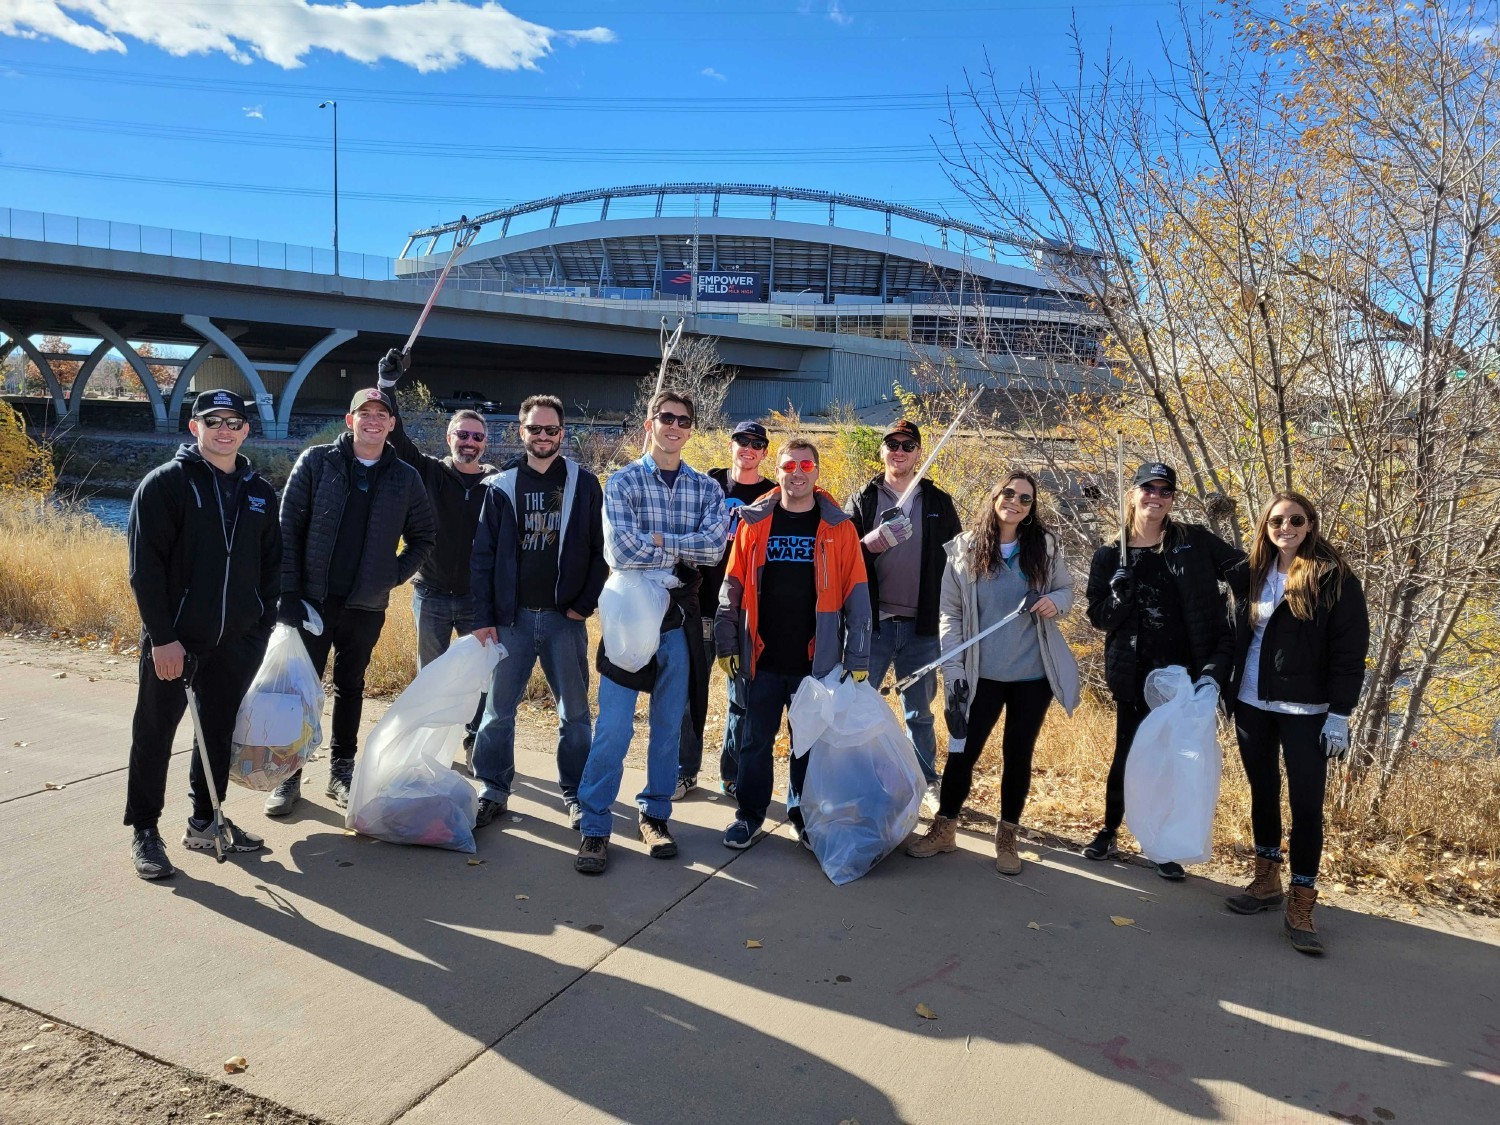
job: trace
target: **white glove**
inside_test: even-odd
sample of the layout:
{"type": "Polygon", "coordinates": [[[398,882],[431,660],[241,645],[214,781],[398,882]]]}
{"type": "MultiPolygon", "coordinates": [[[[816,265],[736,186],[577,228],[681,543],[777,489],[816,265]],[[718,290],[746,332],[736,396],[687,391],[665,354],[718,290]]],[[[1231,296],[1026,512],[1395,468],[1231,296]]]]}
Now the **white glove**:
{"type": "Polygon", "coordinates": [[[863,544],[873,552],[879,553],[894,547],[910,539],[914,533],[914,527],[909,517],[904,512],[887,521],[880,524],[863,537],[863,544]]]}
{"type": "Polygon", "coordinates": [[[312,636],[320,636],[323,630],[323,623],[320,615],[315,607],[307,601],[303,599],[302,604],[305,616],[301,628],[312,636]]]}
{"type": "Polygon", "coordinates": [[[1320,734],[1320,743],[1327,759],[1342,759],[1349,749],[1349,736],[1348,717],[1329,712],[1320,734]]]}

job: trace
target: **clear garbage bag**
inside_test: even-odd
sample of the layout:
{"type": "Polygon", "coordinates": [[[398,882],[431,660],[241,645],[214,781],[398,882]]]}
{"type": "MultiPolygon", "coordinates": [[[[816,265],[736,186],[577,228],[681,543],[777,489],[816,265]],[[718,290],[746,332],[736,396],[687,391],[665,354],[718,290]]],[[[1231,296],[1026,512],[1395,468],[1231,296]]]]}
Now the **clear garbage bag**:
{"type": "Polygon", "coordinates": [[[505,650],[500,644],[483,645],[471,635],[456,640],[447,651],[424,667],[376,725],[356,759],[345,825],[361,834],[395,843],[425,845],[472,853],[475,849],[473,830],[479,797],[465,776],[451,768],[481,696],[505,650]]]}
{"type": "Polygon", "coordinates": [[[670,568],[645,570],[616,570],[610,574],[601,592],[598,603],[602,637],[606,656],[611,663],[628,672],[640,671],[656,653],[659,643],[661,625],[670,601],[669,589],[680,584],[670,568]]]}
{"type": "Polygon", "coordinates": [[[839,681],[840,668],[822,679],[804,678],[788,709],[794,756],[811,755],[800,797],[802,817],[814,851],[826,876],[838,886],[862,877],[916,829],[925,781],[917,756],[898,719],[876,689],[867,682],[839,681]]]}
{"type": "Polygon", "coordinates": [[[264,658],[238,710],[233,734],[229,780],[254,790],[269,792],[304,765],[322,741],[321,721],[325,695],[321,681],[296,628],[282,623],[273,630],[264,658]]]}
{"type": "Polygon", "coordinates": [[[1127,759],[1124,786],[1126,824],[1152,862],[1201,863],[1211,858],[1213,821],[1221,782],[1222,758],[1217,738],[1218,691],[1210,686],[1194,690],[1192,678],[1185,667],[1172,666],[1150,672],[1145,687],[1146,702],[1152,709],[1139,726],[1127,759]]]}

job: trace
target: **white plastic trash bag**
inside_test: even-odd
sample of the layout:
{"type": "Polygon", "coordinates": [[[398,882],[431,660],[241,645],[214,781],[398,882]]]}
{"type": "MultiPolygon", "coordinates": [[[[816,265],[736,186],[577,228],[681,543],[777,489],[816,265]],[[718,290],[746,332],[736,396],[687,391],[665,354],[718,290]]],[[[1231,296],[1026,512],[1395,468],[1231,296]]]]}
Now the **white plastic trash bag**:
{"type": "Polygon", "coordinates": [[[283,624],[274,628],[261,664],[239,708],[233,735],[229,780],[258,791],[270,791],[303,766],[322,741],[321,719],[324,703],[323,686],[296,627],[283,624]]]}
{"type": "Polygon", "coordinates": [[[1152,709],[1140,725],[1127,758],[1124,785],[1126,824],[1139,842],[1145,855],[1154,862],[1202,863],[1211,857],[1213,820],[1221,782],[1222,760],[1217,738],[1218,692],[1210,686],[1195,690],[1188,671],[1179,665],[1151,671],[1145,685],[1146,702],[1152,709]]]}
{"type": "Polygon", "coordinates": [[[804,824],[822,869],[833,884],[842,885],[863,876],[916,829],[925,781],[916,753],[899,720],[873,686],[850,679],[839,683],[841,670],[837,669],[821,680],[806,676],[788,708],[795,756],[811,755],[799,800],[804,824]]]}
{"type": "Polygon", "coordinates": [[[670,569],[616,570],[610,574],[600,594],[598,605],[605,655],[611,663],[628,672],[635,672],[646,666],[658,649],[661,625],[670,601],[669,589],[681,584],[670,569]]]}
{"type": "Polygon", "coordinates": [[[505,650],[500,644],[483,645],[471,635],[458,639],[447,651],[424,667],[378,722],[356,760],[345,825],[365,835],[395,843],[425,845],[467,852],[475,851],[473,830],[479,796],[466,778],[451,767],[479,700],[505,650]]]}

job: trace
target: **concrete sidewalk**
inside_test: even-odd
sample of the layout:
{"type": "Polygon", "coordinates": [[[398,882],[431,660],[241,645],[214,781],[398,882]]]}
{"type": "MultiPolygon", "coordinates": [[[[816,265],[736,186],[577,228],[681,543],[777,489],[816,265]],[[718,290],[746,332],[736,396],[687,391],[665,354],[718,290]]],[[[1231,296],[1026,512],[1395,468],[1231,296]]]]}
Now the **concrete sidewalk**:
{"type": "Polygon", "coordinates": [[[512,815],[481,833],[478,867],[461,854],[383,844],[344,835],[341,815],[320,795],[327,762],[313,764],[300,813],[280,823],[260,815],[261,796],[231,787],[229,815],[267,836],[270,851],[223,864],[176,846],[186,784],[186,754],[176,756],[163,827],[181,872],[162,885],[134,878],[121,819],[132,690],[124,683],[54,681],[48,668],[7,666],[0,739],[1,996],[332,1122],[864,1122],[1160,1120],[1488,1122],[1500,1120],[1500,926],[1461,918],[1440,929],[1327,908],[1318,917],[1331,951],[1322,961],[1296,956],[1279,933],[1280,916],[1232,917],[1220,905],[1227,888],[1198,878],[1168,886],[1147,869],[1044,850],[1018,880],[994,875],[986,839],[967,837],[959,853],[920,862],[895,854],[862,881],[836,889],[785,832],[735,854],[718,843],[731,812],[723,801],[694,798],[678,806],[679,859],[653,862],[630,836],[641,774],[628,770],[610,872],[597,880],[577,876],[548,753],[522,751],[512,815]],[[249,1072],[225,1079],[220,1063],[234,1053],[250,1058],[249,1072]]]}

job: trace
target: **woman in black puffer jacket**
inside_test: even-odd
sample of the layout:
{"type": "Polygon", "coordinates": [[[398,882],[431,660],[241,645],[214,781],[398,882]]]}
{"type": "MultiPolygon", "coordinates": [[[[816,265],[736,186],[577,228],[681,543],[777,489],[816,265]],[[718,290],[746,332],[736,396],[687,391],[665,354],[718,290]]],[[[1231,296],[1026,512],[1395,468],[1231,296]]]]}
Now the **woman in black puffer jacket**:
{"type": "Polygon", "coordinates": [[[1323,810],[1328,760],[1342,757],[1350,744],[1348,721],[1362,690],[1369,639],[1369,618],[1361,584],[1335,548],[1320,533],[1317,511],[1307,497],[1288,491],[1277,493],[1259,516],[1249,558],[1253,598],[1240,607],[1235,666],[1235,722],[1241,757],[1251,789],[1255,856],[1254,878],[1245,891],[1226,900],[1231,911],[1250,915],[1286,903],[1284,928],[1297,951],[1318,955],[1323,949],[1312,920],[1323,835],[1323,810]],[[1289,898],[1282,890],[1281,757],[1285,762],[1291,818],[1290,851],[1292,880],[1289,898]]]}
{"type": "MultiPolygon", "coordinates": [[[[1201,526],[1177,522],[1170,517],[1176,490],[1176,471],[1161,462],[1140,466],[1126,499],[1129,565],[1121,565],[1119,541],[1100,547],[1093,556],[1087,588],[1088,616],[1092,624],[1105,632],[1106,679],[1117,708],[1115,751],[1107,782],[1104,825],[1083,853],[1088,859],[1103,860],[1115,855],[1116,835],[1124,817],[1124,767],[1138,727],[1148,712],[1143,689],[1149,671],[1173,665],[1185,666],[1196,681],[1209,680],[1221,691],[1229,682],[1234,652],[1233,618],[1221,584],[1226,584],[1237,602],[1244,599],[1249,585],[1245,554],[1201,526]]],[[[1156,869],[1165,879],[1183,879],[1180,863],[1162,863],[1156,869]]]]}

